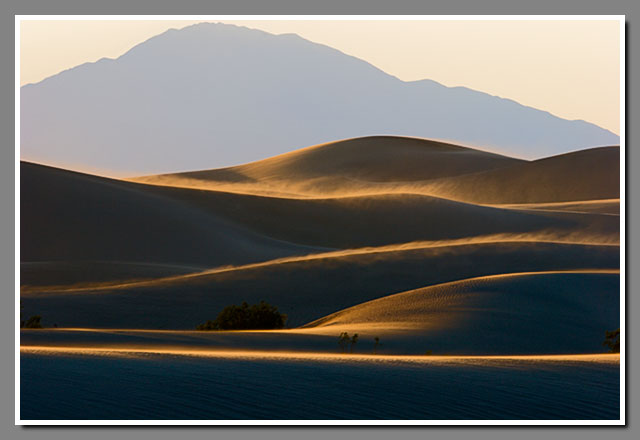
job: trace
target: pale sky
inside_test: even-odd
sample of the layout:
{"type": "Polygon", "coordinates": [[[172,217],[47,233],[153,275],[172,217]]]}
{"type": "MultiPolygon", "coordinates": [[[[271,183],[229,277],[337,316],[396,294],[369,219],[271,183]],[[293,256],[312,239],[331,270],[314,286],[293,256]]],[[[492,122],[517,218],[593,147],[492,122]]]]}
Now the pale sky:
{"type": "Polygon", "coordinates": [[[432,21],[422,20],[400,21],[265,21],[235,21],[209,19],[194,21],[142,21],[134,20],[101,21],[22,20],[20,26],[20,85],[36,82],[66,69],[105,57],[116,58],[137,44],[170,28],[180,28],[201,21],[221,22],[241,25],[277,34],[295,33],[308,40],[326,45],[369,62],[384,71],[405,81],[431,79],[448,86],[462,86],[517,101],[521,104],[545,110],[565,119],[581,119],[594,123],[615,133],[620,134],[620,24],[617,20],[543,21],[432,21]]]}

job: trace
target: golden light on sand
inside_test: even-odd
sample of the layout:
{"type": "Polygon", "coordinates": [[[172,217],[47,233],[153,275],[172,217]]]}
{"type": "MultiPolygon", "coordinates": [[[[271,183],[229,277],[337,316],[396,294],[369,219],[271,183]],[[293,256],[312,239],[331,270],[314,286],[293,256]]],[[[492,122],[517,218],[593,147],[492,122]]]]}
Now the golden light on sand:
{"type": "Polygon", "coordinates": [[[259,359],[315,361],[352,362],[408,362],[424,364],[447,362],[456,362],[461,363],[483,361],[488,363],[511,360],[518,361],[579,362],[619,363],[620,355],[616,353],[612,354],[578,354],[556,355],[531,355],[463,356],[453,355],[445,356],[385,355],[355,354],[342,354],[294,351],[223,350],[207,349],[118,347],[77,347],[43,346],[21,346],[20,351],[25,353],[63,355],[84,355],[138,357],[148,355],[189,356],[235,359],[259,359]]]}

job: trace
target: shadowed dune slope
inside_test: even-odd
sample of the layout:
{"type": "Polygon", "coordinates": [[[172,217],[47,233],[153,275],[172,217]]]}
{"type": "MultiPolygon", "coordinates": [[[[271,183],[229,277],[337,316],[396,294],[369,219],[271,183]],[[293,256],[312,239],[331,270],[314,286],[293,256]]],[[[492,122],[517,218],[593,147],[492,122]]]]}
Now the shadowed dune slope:
{"type": "Polygon", "coordinates": [[[615,241],[619,228],[619,220],[614,218],[603,218],[565,213],[554,213],[503,209],[476,205],[416,194],[390,194],[324,199],[289,199],[206,191],[198,192],[181,190],[180,198],[215,214],[243,227],[273,238],[308,246],[344,249],[395,244],[416,241],[464,238],[492,234],[508,234],[531,233],[566,235],[590,228],[596,228],[589,235],[612,235],[607,241],[615,241]]]}
{"type": "Polygon", "coordinates": [[[619,327],[619,273],[557,273],[534,273],[475,278],[423,288],[385,297],[344,310],[311,323],[305,327],[333,327],[336,333],[343,329],[370,333],[409,330],[416,344],[437,353],[584,353],[601,351],[604,331],[619,327]]]}
{"type": "Polygon", "coordinates": [[[332,192],[366,187],[366,183],[414,182],[484,171],[525,162],[521,160],[473,149],[427,139],[392,136],[371,136],[332,142],[305,148],[263,160],[229,168],[141,177],[132,180],[147,183],[214,188],[230,184],[244,185],[261,184],[285,192],[295,191],[308,194],[332,192]]]}
{"type": "Polygon", "coordinates": [[[464,238],[490,234],[540,233],[544,235],[568,235],[587,228],[596,229],[589,234],[613,236],[605,240],[615,242],[618,232],[616,219],[572,214],[501,209],[481,206],[414,194],[394,194],[326,199],[288,199],[138,184],[95,177],[32,164],[23,163],[21,177],[22,261],[98,260],[167,263],[182,265],[206,264],[211,266],[265,260],[293,254],[303,255],[329,248],[342,249],[403,243],[414,241],[464,238]]]}
{"type": "Polygon", "coordinates": [[[71,261],[104,261],[158,263],[205,266],[224,264],[239,264],[300,253],[308,253],[309,249],[265,237],[226,221],[211,211],[206,211],[159,192],[146,191],[144,186],[22,162],[20,192],[21,198],[21,262],[71,261]]]}
{"type": "Polygon", "coordinates": [[[429,184],[429,191],[442,197],[475,203],[497,204],[518,203],[562,202],[607,199],[618,199],[620,195],[620,150],[617,146],[595,148],[551,157],[530,162],[520,163],[509,167],[451,178],[446,178],[429,184]]]}
{"type": "Polygon", "coordinates": [[[43,315],[44,324],[68,327],[177,329],[193,329],[198,324],[215,317],[227,305],[264,300],[275,305],[289,317],[288,326],[299,326],[343,309],[394,293],[419,288],[424,286],[478,276],[516,272],[594,268],[619,269],[619,247],[535,242],[496,242],[380,252],[279,263],[183,278],[153,282],[149,284],[119,288],[86,289],[72,292],[48,290],[44,287],[21,294],[24,316],[43,315]]]}
{"type": "Polygon", "coordinates": [[[550,212],[482,206],[419,194],[395,193],[312,199],[273,197],[215,191],[189,190],[182,188],[148,185],[148,190],[173,195],[216,214],[244,227],[274,238],[309,246],[342,249],[403,243],[416,241],[464,238],[490,234],[500,234],[537,233],[549,239],[574,235],[573,240],[592,242],[618,242],[619,220],[611,216],[591,215],[579,215],[569,212],[550,212]]]}

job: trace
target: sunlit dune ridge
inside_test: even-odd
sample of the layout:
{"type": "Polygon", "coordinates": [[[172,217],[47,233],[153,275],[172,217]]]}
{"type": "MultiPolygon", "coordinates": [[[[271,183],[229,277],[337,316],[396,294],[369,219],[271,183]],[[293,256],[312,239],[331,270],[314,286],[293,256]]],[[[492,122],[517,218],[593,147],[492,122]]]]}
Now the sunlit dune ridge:
{"type": "MultiPolygon", "coordinates": [[[[332,258],[320,258],[256,266],[165,281],[135,284],[122,288],[77,289],[67,293],[65,289],[73,286],[75,278],[73,270],[65,277],[58,273],[58,265],[51,264],[52,276],[40,269],[21,281],[25,284],[30,278],[36,284],[23,287],[22,300],[24,315],[41,314],[49,325],[56,322],[59,326],[117,328],[153,328],[193,329],[195,325],[216,316],[223,307],[243,301],[254,303],[264,300],[279,307],[288,317],[288,326],[298,326],[346,308],[394,293],[415,289],[435,284],[486,275],[551,270],[620,269],[619,246],[534,242],[491,242],[452,246],[432,247],[350,255],[332,258]],[[60,290],[48,290],[47,285],[61,282],[60,290]],[[153,304],[153,313],[149,313],[149,304],[153,304]]],[[[101,270],[102,265],[93,266],[88,264],[74,266],[80,271],[101,270]]],[[[125,282],[120,278],[114,278],[112,284],[125,282]]]]}
{"type": "Polygon", "coordinates": [[[26,163],[21,163],[21,228],[27,232],[21,239],[21,259],[25,262],[61,261],[123,261],[197,267],[214,267],[231,264],[237,265],[334,250],[390,245],[409,242],[467,238],[495,234],[539,233],[560,236],[564,240],[590,242],[615,242],[619,240],[619,220],[615,216],[516,209],[499,209],[415,194],[397,194],[314,200],[302,200],[143,185],[92,176],[26,163]]]}
{"type": "MultiPolygon", "coordinates": [[[[153,304],[156,321],[163,322],[165,297],[160,291],[143,296],[143,308],[138,312],[130,306],[122,309],[122,300],[135,305],[140,297],[135,290],[125,291],[125,296],[109,295],[105,296],[81,295],[53,298],[54,304],[69,309],[83,310],[88,300],[92,310],[100,303],[101,313],[117,314],[120,320],[108,320],[112,328],[100,330],[35,330],[23,332],[21,339],[23,345],[130,347],[134,345],[140,348],[197,346],[219,349],[271,350],[334,351],[337,347],[337,336],[343,332],[360,334],[362,350],[372,350],[374,336],[383,340],[383,352],[397,354],[413,354],[431,350],[437,354],[540,354],[585,353],[602,351],[603,330],[619,328],[619,270],[580,270],[548,271],[483,276],[442,283],[380,297],[331,313],[297,329],[272,331],[208,332],[188,332],[120,330],[113,323],[118,322],[125,325],[153,304]]],[[[317,314],[316,302],[324,300],[321,296],[309,297],[295,295],[288,298],[299,304],[291,310],[303,316],[317,314]]],[[[216,296],[205,294],[196,299],[187,289],[185,301],[194,302],[199,314],[203,314],[203,304],[216,296]]],[[[171,317],[177,314],[182,318],[193,311],[180,312],[184,305],[170,292],[171,317]]],[[[328,294],[323,306],[335,309],[340,302],[328,294]]]]}
{"type": "MultiPolygon", "coordinates": [[[[339,196],[342,190],[357,191],[359,184],[380,184],[379,190],[370,188],[369,193],[385,193],[385,184],[401,182],[407,183],[492,169],[523,161],[521,160],[447,143],[426,139],[395,136],[369,136],[359,138],[347,139],[303,148],[263,160],[234,167],[211,170],[138,177],[131,179],[139,182],[207,188],[222,185],[229,190],[232,186],[260,192],[258,185],[264,185],[263,192],[316,196],[323,194],[339,196]]],[[[360,189],[367,192],[366,186],[360,189]]]]}
{"type": "Polygon", "coordinates": [[[302,328],[325,330],[328,334],[344,332],[366,335],[371,339],[377,332],[383,336],[396,335],[410,345],[420,345],[437,353],[447,352],[464,353],[507,353],[586,352],[598,350],[603,338],[604,330],[619,328],[619,299],[620,279],[618,270],[591,270],[587,271],[555,271],[485,276],[440,284],[387,296],[354,306],[309,323],[302,328]]]}
{"type": "Polygon", "coordinates": [[[39,346],[21,346],[20,351],[25,353],[69,355],[77,354],[99,356],[143,357],[147,355],[165,355],[233,358],[264,359],[293,359],[314,361],[361,362],[408,362],[426,364],[445,362],[450,363],[459,363],[483,361],[489,365],[494,361],[528,361],[567,362],[589,362],[620,363],[620,357],[619,353],[604,354],[524,355],[493,355],[489,356],[457,355],[440,356],[351,354],[302,352],[296,351],[218,350],[194,349],[166,349],[158,348],[144,349],[136,347],[128,348],[59,347],[39,346]]]}
{"type": "Polygon", "coordinates": [[[306,148],[264,160],[234,167],[211,170],[138,177],[129,180],[151,184],[293,198],[314,198],[360,196],[382,194],[421,194],[474,203],[492,204],[585,201],[596,199],[611,199],[619,197],[619,161],[620,151],[618,147],[603,147],[584,150],[529,162],[460,146],[424,139],[389,136],[374,136],[344,140],[306,148]]]}
{"type": "MultiPolygon", "coordinates": [[[[470,310],[468,302],[473,300],[475,309],[480,306],[471,296],[479,297],[490,292],[493,297],[499,292],[510,296],[495,303],[505,308],[501,313],[527,314],[518,308],[508,309],[509,302],[526,290],[534,290],[527,283],[533,284],[542,279],[565,278],[572,275],[583,275],[593,279],[603,276],[617,282],[620,271],[613,269],[586,269],[567,271],[546,271],[490,275],[444,283],[387,296],[343,310],[305,325],[303,328],[326,327],[346,328],[346,327],[367,329],[371,328],[402,329],[441,329],[462,322],[459,316],[452,316],[461,312],[465,314],[470,310]]],[[[569,290],[574,291],[578,289],[567,282],[569,290]]]]}
{"type": "Polygon", "coordinates": [[[21,287],[21,294],[40,291],[81,292],[132,288],[157,285],[188,280],[204,276],[298,262],[336,259],[353,256],[392,253],[408,250],[429,249],[441,249],[444,254],[449,253],[449,248],[470,245],[496,243],[557,243],[587,245],[596,245],[618,247],[619,243],[607,235],[602,237],[586,236],[578,232],[561,235],[551,232],[543,233],[513,234],[497,234],[469,238],[450,240],[421,241],[382,246],[321,252],[299,256],[285,257],[267,261],[236,266],[232,265],[222,266],[180,275],[144,279],[97,283],[79,283],[74,286],[65,285],[33,286],[25,285],[21,287]]]}
{"type": "Polygon", "coordinates": [[[494,205],[495,206],[501,206],[505,208],[522,209],[529,209],[542,210],[551,212],[562,211],[576,213],[595,213],[616,216],[620,216],[620,199],[605,199],[601,200],[591,200],[583,201],[561,202],[537,203],[518,204],[494,205]]]}

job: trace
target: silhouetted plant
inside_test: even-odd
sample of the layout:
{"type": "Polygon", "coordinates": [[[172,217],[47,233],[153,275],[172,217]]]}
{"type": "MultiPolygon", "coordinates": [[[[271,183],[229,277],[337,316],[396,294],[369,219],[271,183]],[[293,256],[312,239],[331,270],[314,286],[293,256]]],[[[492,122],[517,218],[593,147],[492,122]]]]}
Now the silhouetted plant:
{"type": "Polygon", "coordinates": [[[216,323],[214,321],[208,320],[204,323],[200,324],[196,327],[196,330],[205,331],[215,330],[219,330],[216,323]]]}
{"type": "Polygon", "coordinates": [[[355,344],[357,343],[358,339],[358,335],[357,333],[353,335],[350,341],[350,352],[353,353],[353,349],[355,344]]]}
{"type": "Polygon", "coordinates": [[[374,337],[374,344],[373,353],[376,354],[378,349],[381,344],[380,345],[380,341],[379,337],[374,337]]]}
{"type": "Polygon", "coordinates": [[[24,323],[24,328],[38,329],[43,327],[41,324],[41,316],[37,315],[34,315],[27,319],[24,323]]]}
{"type": "Polygon", "coordinates": [[[350,344],[350,338],[347,332],[342,332],[339,337],[339,341],[338,343],[343,353],[346,352],[346,347],[349,342],[350,344]]]}
{"type": "Polygon", "coordinates": [[[426,350],[425,353],[425,355],[430,356],[428,355],[432,355],[432,350],[426,350]]]}
{"type": "Polygon", "coordinates": [[[611,353],[620,353],[620,338],[619,340],[620,333],[620,327],[616,330],[612,331],[605,331],[605,340],[602,345],[608,347],[611,353]]]}
{"type": "Polygon", "coordinates": [[[243,330],[266,329],[279,329],[284,327],[287,316],[278,312],[277,307],[270,305],[262,300],[259,304],[250,305],[244,301],[240,306],[232,305],[225,307],[218,315],[214,321],[208,320],[204,323],[197,326],[196,330],[243,330]]]}

